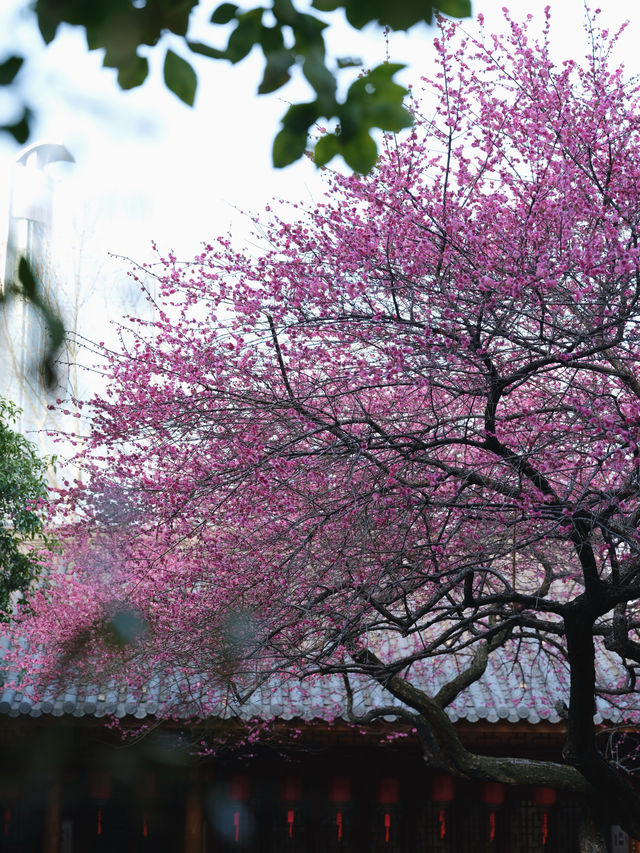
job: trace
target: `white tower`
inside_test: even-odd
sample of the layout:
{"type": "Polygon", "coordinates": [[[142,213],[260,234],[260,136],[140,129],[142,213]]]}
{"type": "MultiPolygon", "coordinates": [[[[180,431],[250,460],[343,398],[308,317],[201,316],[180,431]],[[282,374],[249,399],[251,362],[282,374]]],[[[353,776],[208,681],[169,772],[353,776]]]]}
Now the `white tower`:
{"type": "MultiPolygon", "coordinates": [[[[46,299],[56,301],[50,287],[52,283],[49,252],[54,195],[54,182],[46,170],[51,163],[63,161],[76,162],[64,144],[41,142],[30,145],[20,153],[13,168],[10,200],[6,262],[3,288],[6,292],[17,280],[19,258],[26,256],[46,299]]],[[[2,393],[18,404],[23,411],[22,421],[19,426],[22,433],[40,429],[41,419],[34,416],[37,411],[45,408],[41,382],[34,371],[34,366],[39,363],[46,344],[46,330],[38,311],[22,299],[11,299],[5,307],[2,349],[2,393]]]]}

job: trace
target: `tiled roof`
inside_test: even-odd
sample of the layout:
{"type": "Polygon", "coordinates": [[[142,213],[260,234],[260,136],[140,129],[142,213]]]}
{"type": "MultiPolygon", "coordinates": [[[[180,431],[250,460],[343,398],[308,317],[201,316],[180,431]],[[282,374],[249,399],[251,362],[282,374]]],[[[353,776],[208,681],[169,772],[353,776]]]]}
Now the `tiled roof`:
{"type": "MultiPolygon", "coordinates": [[[[538,654],[532,649],[521,649],[517,664],[502,650],[493,653],[483,677],[460,694],[446,710],[452,720],[496,722],[500,721],[537,723],[541,721],[558,722],[563,702],[568,702],[568,679],[565,667],[553,658],[538,654]]],[[[0,715],[19,716],[129,717],[143,719],[167,707],[167,699],[182,699],[176,706],[178,716],[194,716],[198,711],[198,683],[186,694],[184,685],[169,677],[154,679],[138,695],[112,683],[99,688],[70,683],[64,690],[43,690],[37,702],[26,693],[7,687],[0,694],[0,715]]],[[[273,719],[333,720],[347,717],[345,688],[341,676],[329,674],[301,681],[291,678],[271,681],[259,688],[241,705],[221,690],[208,693],[207,706],[214,709],[212,716],[273,719]]],[[[428,660],[414,664],[408,676],[415,686],[428,688],[432,696],[440,685],[454,677],[462,666],[461,657],[452,655],[441,659],[437,674],[428,660]]],[[[382,686],[363,676],[353,675],[350,679],[354,695],[354,712],[360,714],[380,706],[401,707],[401,703],[392,697],[382,686]]],[[[629,718],[630,713],[640,711],[640,698],[632,697],[597,697],[595,721],[619,723],[629,718]]],[[[603,652],[599,657],[598,683],[603,687],[614,688],[621,682],[624,672],[616,656],[603,652]]]]}

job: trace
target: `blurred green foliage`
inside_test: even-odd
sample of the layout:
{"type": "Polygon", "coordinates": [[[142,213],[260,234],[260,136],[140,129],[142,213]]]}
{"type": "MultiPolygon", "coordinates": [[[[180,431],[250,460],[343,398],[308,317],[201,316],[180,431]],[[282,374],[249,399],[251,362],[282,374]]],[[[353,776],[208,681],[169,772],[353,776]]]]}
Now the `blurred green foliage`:
{"type": "Polygon", "coordinates": [[[38,574],[43,554],[54,546],[54,541],[44,534],[43,526],[48,492],[46,482],[47,463],[39,457],[33,444],[12,428],[21,412],[13,403],[0,399],[0,618],[6,617],[12,592],[25,589],[38,574]]]}
{"type": "MultiPolygon", "coordinates": [[[[320,166],[340,154],[354,171],[367,172],[374,166],[378,150],[370,131],[377,129],[394,132],[412,124],[412,117],[402,103],[407,91],[391,78],[404,66],[382,64],[365,73],[350,87],[344,100],[337,93],[337,81],[340,70],[361,64],[349,57],[327,58],[324,34],[327,24],[314,14],[301,11],[292,0],[271,0],[270,5],[244,9],[226,1],[216,8],[209,22],[215,27],[232,28],[224,49],[187,39],[189,16],[201,0],[35,0],[33,7],[42,36],[47,44],[54,40],[62,23],[84,27],[89,48],[104,50],[104,65],[118,70],[118,84],[125,90],[141,85],[150,71],[147,58],[138,54],[142,46],[154,47],[166,32],[181,38],[184,56],[166,48],[164,64],[164,82],[185,104],[193,105],[197,88],[197,74],[187,58],[190,52],[237,64],[256,47],[263,53],[265,65],[258,91],[261,95],[278,90],[289,81],[292,69],[298,66],[316,95],[309,103],[294,104],[287,110],[273,145],[273,165],[283,167],[302,157],[307,147],[309,131],[320,118],[332,122],[336,130],[320,138],[315,159],[320,166]]],[[[421,22],[430,23],[437,12],[459,18],[472,14],[469,0],[313,0],[311,7],[322,13],[343,10],[350,25],[359,30],[371,22],[396,30],[406,30],[421,22]]],[[[0,86],[12,86],[23,63],[23,57],[11,55],[0,66],[0,86]]],[[[31,114],[26,105],[17,121],[2,128],[22,143],[28,138],[31,114]]]]}

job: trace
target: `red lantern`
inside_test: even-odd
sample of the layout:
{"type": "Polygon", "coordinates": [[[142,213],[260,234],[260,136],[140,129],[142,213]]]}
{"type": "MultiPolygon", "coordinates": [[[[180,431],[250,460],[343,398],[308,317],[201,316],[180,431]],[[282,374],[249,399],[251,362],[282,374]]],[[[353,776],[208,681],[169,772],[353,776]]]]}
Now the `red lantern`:
{"type": "Polygon", "coordinates": [[[282,782],[281,795],[283,800],[287,802],[299,802],[302,798],[302,779],[298,776],[286,776],[282,782]]]}
{"type": "MultiPolygon", "coordinates": [[[[229,799],[238,803],[245,802],[249,799],[249,778],[247,774],[242,774],[238,773],[231,776],[229,782],[229,799]]],[[[233,815],[234,835],[234,841],[238,844],[240,833],[240,809],[236,808],[233,815]]]]}
{"type": "Polygon", "coordinates": [[[544,786],[536,786],[533,790],[533,798],[536,805],[540,806],[544,809],[542,817],[542,836],[541,840],[542,846],[546,846],[548,838],[549,829],[548,810],[557,802],[557,791],[552,788],[544,786]]]}
{"type": "Polygon", "coordinates": [[[390,833],[391,817],[390,813],[385,813],[384,816],[385,839],[385,843],[389,843],[390,837],[390,833]]]}
{"type": "Polygon", "coordinates": [[[555,789],[548,787],[536,786],[533,790],[533,799],[537,806],[550,807],[556,804],[557,798],[557,792],[555,789]]]}
{"type": "Polygon", "coordinates": [[[295,813],[294,809],[287,810],[287,814],[288,834],[290,838],[293,836],[293,828],[295,817],[295,813]]]}
{"type": "Polygon", "coordinates": [[[442,803],[451,803],[455,798],[455,781],[454,777],[448,774],[440,774],[433,777],[432,786],[433,799],[437,802],[442,803]]]}
{"type": "Polygon", "coordinates": [[[229,798],[234,801],[239,802],[247,801],[249,798],[249,778],[247,774],[242,774],[238,773],[231,776],[229,782],[229,798]]]}
{"type": "Polygon", "coordinates": [[[111,783],[109,777],[101,773],[92,775],[90,782],[90,795],[93,799],[98,800],[105,801],[109,799],[111,795],[111,783]]]}
{"type": "Polygon", "coordinates": [[[103,816],[102,803],[107,801],[111,795],[111,783],[109,777],[103,773],[96,773],[91,775],[90,784],[90,795],[93,799],[98,801],[98,805],[96,819],[96,835],[102,835],[103,829],[103,816]]]}
{"type": "MultiPolygon", "coordinates": [[[[448,774],[439,774],[433,777],[432,786],[433,799],[438,803],[445,805],[450,804],[455,798],[455,781],[454,777],[448,774]]],[[[447,833],[446,816],[446,808],[440,808],[438,816],[439,828],[439,835],[440,839],[444,839],[447,833]]]]}
{"type": "Polygon", "coordinates": [[[240,813],[239,809],[235,809],[233,817],[234,829],[234,840],[237,844],[239,842],[240,826],[240,813]]]}
{"type": "Polygon", "coordinates": [[[496,820],[495,809],[503,804],[505,799],[505,787],[502,783],[488,782],[484,782],[482,790],[482,798],[484,803],[490,807],[489,820],[489,842],[494,842],[496,833],[496,820]]]}
{"type": "Polygon", "coordinates": [[[348,776],[340,775],[335,775],[330,778],[329,783],[329,790],[328,797],[330,802],[335,803],[347,803],[350,799],[350,779],[348,776]]]}
{"type": "Polygon", "coordinates": [[[398,779],[394,777],[383,777],[378,780],[378,788],[377,799],[380,804],[387,805],[396,804],[398,801],[398,779]]]}
{"type": "Polygon", "coordinates": [[[502,783],[490,782],[484,782],[482,789],[482,800],[487,805],[494,808],[503,805],[505,798],[505,787],[502,783]]]}
{"type": "Polygon", "coordinates": [[[146,773],[143,782],[143,795],[146,799],[151,800],[155,799],[157,791],[157,783],[156,776],[152,773],[146,773]]]}
{"type": "MultiPolygon", "coordinates": [[[[398,779],[395,777],[383,777],[378,780],[377,800],[382,805],[393,805],[397,804],[399,797],[399,790],[398,779]]],[[[385,843],[389,843],[390,837],[391,813],[385,811],[383,818],[383,824],[385,832],[385,843]]]]}
{"type": "MultiPolygon", "coordinates": [[[[302,779],[298,776],[288,776],[283,779],[281,793],[282,799],[287,803],[299,802],[302,798],[302,779]]],[[[295,810],[291,808],[287,810],[287,816],[288,834],[290,838],[293,837],[293,828],[295,820],[295,810]]]]}
{"type": "MultiPolygon", "coordinates": [[[[335,775],[330,778],[329,783],[328,798],[330,802],[339,805],[348,803],[350,799],[350,777],[342,775],[335,775]]],[[[342,841],[343,829],[343,814],[340,808],[336,814],[336,820],[337,838],[339,842],[342,841]]]]}
{"type": "Polygon", "coordinates": [[[7,805],[4,812],[4,836],[8,838],[9,832],[9,828],[11,817],[11,810],[7,805]]]}

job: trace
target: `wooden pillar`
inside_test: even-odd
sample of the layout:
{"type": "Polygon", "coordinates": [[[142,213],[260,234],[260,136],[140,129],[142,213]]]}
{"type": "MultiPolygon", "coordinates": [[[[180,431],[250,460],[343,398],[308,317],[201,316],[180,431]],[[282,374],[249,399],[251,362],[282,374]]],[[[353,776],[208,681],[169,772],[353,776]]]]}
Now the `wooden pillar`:
{"type": "Polygon", "coordinates": [[[44,826],[43,853],[60,853],[61,825],[61,791],[59,782],[52,780],[46,790],[45,797],[44,826]]]}
{"type": "Polygon", "coordinates": [[[189,780],[186,801],[185,828],[185,838],[184,853],[202,853],[203,847],[203,818],[202,801],[200,787],[197,773],[195,770],[191,775],[189,780]]]}

